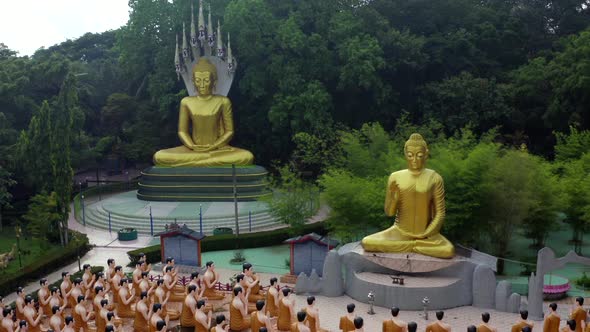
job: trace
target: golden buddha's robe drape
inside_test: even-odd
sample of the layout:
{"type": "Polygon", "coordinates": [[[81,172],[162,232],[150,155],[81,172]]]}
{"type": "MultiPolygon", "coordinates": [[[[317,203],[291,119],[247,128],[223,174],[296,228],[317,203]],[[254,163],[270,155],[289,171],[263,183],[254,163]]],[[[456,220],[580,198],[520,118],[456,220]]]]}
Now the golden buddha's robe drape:
{"type": "Polygon", "coordinates": [[[388,216],[396,215],[395,224],[388,229],[365,237],[362,241],[363,248],[368,251],[383,252],[414,252],[429,256],[443,258],[451,258],[454,254],[454,248],[451,242],[439,233],[445,216],[444,193],[444,186],[442,177],[431,169],[425,169],[418,175],[414,175],[407,170],[395,172],[390,175],[386,192],[385,211],[388,216]],[[395,191],[397,186],[400,191],[395,191]]]}
{"type": "Polygon", "coordinates": [[[178,147],[158,151],[154,156],[154,162],[155,166],[174,167],[205,167],[229,165],[252,165],[254,157],[249,151],[230,146],[229,142],[233,136],[234,130],[231,101],[225,96],[214,95],[209,98],[189,97],[184,98],[181,102],[179,117],[178,134],[183,145],[178,147]],[[204,152],[194,150],[189,147],[195,145],[205,146],[210,145],[215,147],[211,150],[204,152]],[[213,146],[222,142],[219,146],[213,146]],[[192,125],[192,134],[190,129],[192,125]]]}

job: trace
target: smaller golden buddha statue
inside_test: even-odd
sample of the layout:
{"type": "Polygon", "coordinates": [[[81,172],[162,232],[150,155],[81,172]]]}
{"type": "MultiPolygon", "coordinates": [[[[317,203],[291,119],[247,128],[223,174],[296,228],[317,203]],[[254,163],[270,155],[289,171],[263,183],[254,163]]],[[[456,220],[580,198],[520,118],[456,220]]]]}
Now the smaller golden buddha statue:
{"type": "Polygon", "coordinates": [[[390,175],[387,186],[385,204],[385,212],[387,216],[396,216],[395,224],[386,230],[367,236],[361,242],[364,250],[376,252],[402,253],[413,252],[424,255],[441,258],[452,258],[454,254],[454,248],[451,242],[440,234],[445,215],[444,192],[443,178],[433,170],[424,168],[429,154],[427,144],[420,134],[413,133],[405,144],[404,151],[408,165],[408,169],[395,172],[390,175]]]}
{"type": "Polygon", "coordinates": [[[254,157],[251,152],[230,146],[229,143],[234,134],[234,127],[231,101],[226,97],[212,94],[217,78],[217,69],[207,58],[200,58],[192,70],[193,79],[198,95],[183,98],[180,105],[178,132],[179,137],[183,145],[178,147],[157,151],[153,158],[156,166],[173,167],[205,167],[231,165],[252,165],[254,157]]]}

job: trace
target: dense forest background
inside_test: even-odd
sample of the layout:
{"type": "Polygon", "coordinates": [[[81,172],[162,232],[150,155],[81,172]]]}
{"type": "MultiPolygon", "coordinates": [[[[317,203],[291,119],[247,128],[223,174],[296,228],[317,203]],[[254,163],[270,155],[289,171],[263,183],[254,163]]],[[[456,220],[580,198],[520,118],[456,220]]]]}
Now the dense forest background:
{"type": "MultiPolygon", "coordinates": [[[[531,158],[539,178],[549,178],[556,187],[570,175],[571,196],[582,200],[575,203],[560,199],[562,206],[578,205],[575,219],[581,225],[590,220],[588,178],[590,139],[590,0],[578,0],[204,0],[205,8],[210,4],[214,21],[220,20],[223,31],[231,34],[232,48],[239,64],[230,97],[233,103],[237,132],[232,144],[252,150],[258,164],[269,167],[288,164],[290,169],[320,183],[339,217],[333,229],[342,229],[353,215],[361,218],[375,212],[373,225],[383,223],[380,193],[363,198],[368,202],[337,202],[346,189],[355,197],[355,189],[334,187],[343,180],[383,191],[383,176],[402,165],[400,143],[412,129],[420,131],[432,142],[439,141],[439,151],[433,150],[433,167],[438,163],[449,187],[492,198],[485,184],[499,179],[527,163],[517,158],[531,158]],[[345,211],[346,206],[374,202],[370,210],[345,211]],[[482,148],[492,154],[494,159],[479,159],[470,152],[482,148]],[[460,180],[481,175],[474,188],[460,180]],[[481,168],[458,169],[457,162],[477,158],[463,164],[481,168]],[[441,151],[447,151],[448,164],[442,164],[441,151]],[[499,169],[481,169],[486,163],[499,169]]],[[[179,101],[187,94],[173,69],[175,38],[190,21],[191,0],[129,0],[130,20],[119,30],[90,34],[38,51],[30,57],[21,57],[5,45],[0,43],[0,167],[6,194],[24,200],[43,190],[53,191],[50,149],[50,132],[57,138],[53,122],[60,112],[59,96],[67,76],[74,80],[75,105],[68,111],[71,133],[67,133],[73,170],[93,169],[113,157],[128,165],[147,165],[157,149],[178,145],[176,130],[179,101]]],[[[482,207],[481,201],[464,201],[460,215],[453,215],[454,202],[451,194],[449,230],[452,238],[473,243],[477,229],[465,232],[462,227],[478,214],[495,211],[493,206],[482,207]]],[[[553,195],[566,189],[540,185],[550,202],[553,195]]],[[[557,207],[547,212],[537,205],[536,214],[552,219],[557,207]]],[[[512,212],[523,222],[534,212],[527,210],[512,212]]],[[[547,231],[536,237],[541,243],[547,231]]]]}

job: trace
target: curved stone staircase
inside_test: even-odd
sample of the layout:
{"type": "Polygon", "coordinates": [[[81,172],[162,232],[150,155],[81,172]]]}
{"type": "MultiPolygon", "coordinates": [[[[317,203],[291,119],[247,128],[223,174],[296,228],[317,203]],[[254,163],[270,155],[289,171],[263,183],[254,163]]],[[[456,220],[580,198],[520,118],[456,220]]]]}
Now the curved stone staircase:
{"type": "MultiPolygon", "coordinates": [[[[115,232],[122,228],[135,228],[140,234],[151,235],[150,217],[147,211],[145,216],[127,215],[119,213],[110,212],[111,225],[111,230],[115,232]]],[[[85,225],[108,230],[109,211],[99,202],[85,207],[85,225]]],[[[233,215],[230,213],[234,211],[228,211],[228,215],[222,216],[203,217],[203,234],[212,235],[215,228],[222,227],[235,228],[235,220],[233,215]]],[[[252,222],[251,231],[254,232],[276,228],[284,226],[266,211],[252,213],[251,218],[252,222]]],[[[180,224],[187,224],[188,227],[199,232],[199,224],[198,215],[191,219],[189,218],[180,218],[164,217],[153,216],[154,234],[165,230],[165,225],[175,221],[180,224]]],[[[246,233],[250,232],[248,212],[240,212],[238,217],[240,233],[246,233]]]]}

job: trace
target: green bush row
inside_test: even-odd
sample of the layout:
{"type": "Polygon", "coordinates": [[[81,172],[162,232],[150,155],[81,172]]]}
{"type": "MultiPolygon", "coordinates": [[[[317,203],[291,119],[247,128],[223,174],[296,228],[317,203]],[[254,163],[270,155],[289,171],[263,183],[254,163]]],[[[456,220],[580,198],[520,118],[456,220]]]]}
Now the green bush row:
{"type": "Polygon", "coordinates": [[[87,235],[71,231],[71,240],[66,248],[60,251],[55,252],[46,256],[39,257],[37,261],[24,267],[21,271],[10,275],[3,276],[0,280],[0,295],[5,296],[15,291],[17,287],[22,286],[31,281],[37,280],[46,275],[55,271],[56,267],[60,267],[68,264],[76,260],[78,255],[82,256],[91,249],[87,235]]]}
{"type": "MultiPolygon", "coordinates": [[[[210,236],[205,238],[201,241],[201,250],[204,252],[211,251],[253,248],[260,247],[264,247],[282,244],[286,240],[294,236],[292,228],[283,228],[280,229],[262,232],[243,234],[236,238],[236,236],[231,234],[226,234],[210,236]]],[[[162,260],[160,244],[138,249],[127,252],[132,266],[139,258],[139,253],[145,253],[148,263],[160,262],[162,260]]],[[[296,234],[300,235],[314,232],[321,235],[325,235],[327,231],[323,223],[315,223],[302,226],[296,234]]]]}

